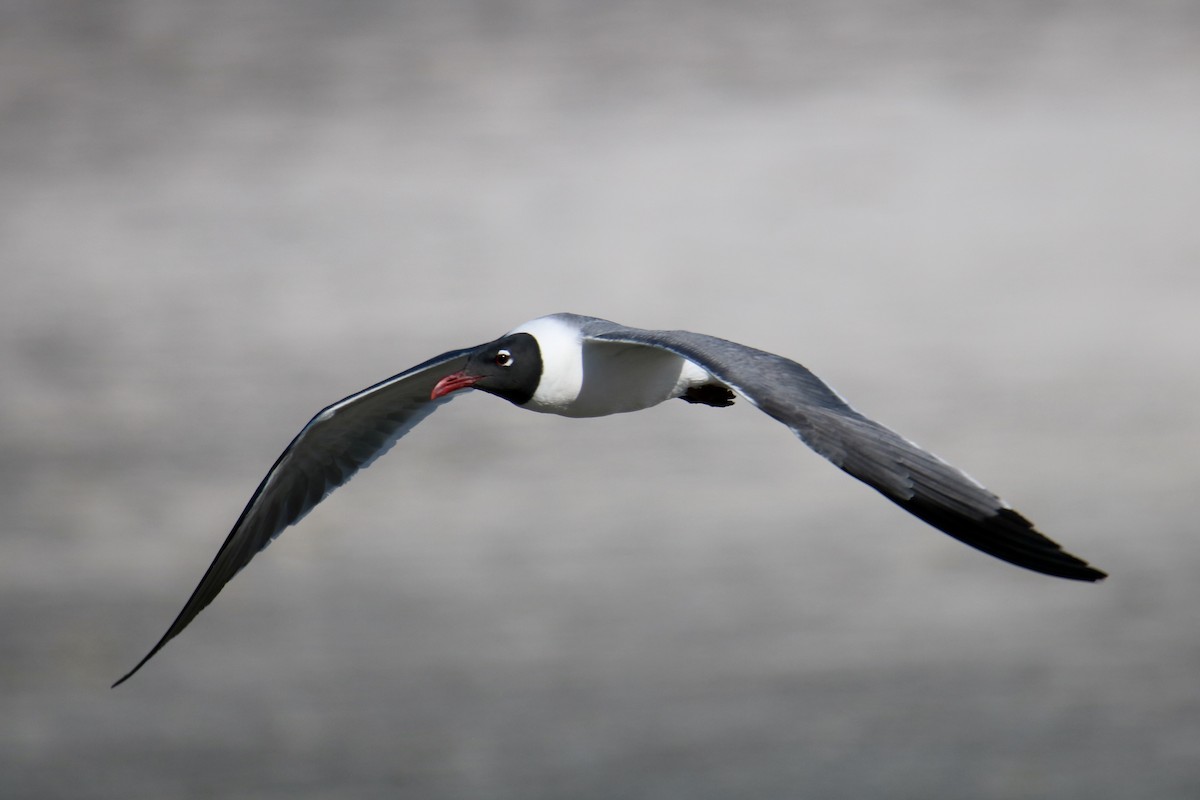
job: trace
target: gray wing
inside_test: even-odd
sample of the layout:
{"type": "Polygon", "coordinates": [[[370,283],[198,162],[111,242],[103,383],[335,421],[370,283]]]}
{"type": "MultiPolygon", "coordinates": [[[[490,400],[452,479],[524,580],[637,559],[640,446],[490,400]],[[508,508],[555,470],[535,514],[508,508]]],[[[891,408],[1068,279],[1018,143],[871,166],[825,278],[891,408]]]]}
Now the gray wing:
{"type": "Polygon", "coordinates": [[[622,343],[663,348],[696,363],[772,417],[786,425],[810,447],[849,474],[871,486],[905,510],[964,543],[1013,564],[1050,575],[1084,581],[1097,581],[1106,574],[1064,551],[1007,504],[963,472],[853,409],[835,392],[801,364],[779,356],[714,337],[682,331],[653,331],[628,328],[597,319],[584,325],[584,336],[591,341],[622,343]]]}
{"type": "Polygon", "coordinates": [[[136,666],[112,685],[119,685],[135,673],[170,640],[180,633],[217,595],[227,582],[286,528],[293,525],[336,488],[390,449],[396,441],[454,395],[430,401],[431,390],[439,379],[464,367],[469,349],[448,352],[331,405],[319,412],[288,445],[259,485],[185,606],[160,640],[136,666]]]}

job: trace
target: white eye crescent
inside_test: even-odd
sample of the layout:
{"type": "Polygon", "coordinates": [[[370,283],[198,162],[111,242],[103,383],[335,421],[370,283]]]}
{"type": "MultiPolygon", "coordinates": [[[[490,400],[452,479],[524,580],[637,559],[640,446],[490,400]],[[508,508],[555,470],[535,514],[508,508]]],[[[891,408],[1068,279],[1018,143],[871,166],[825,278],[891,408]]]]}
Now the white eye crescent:
{"type": "Polygon", "coordinates": [[[504,367],[510,367],[513,363],[513,358],[509,350],[503,349],[499,349],[494,358],[494,362],[497,366],[504,367]]]}

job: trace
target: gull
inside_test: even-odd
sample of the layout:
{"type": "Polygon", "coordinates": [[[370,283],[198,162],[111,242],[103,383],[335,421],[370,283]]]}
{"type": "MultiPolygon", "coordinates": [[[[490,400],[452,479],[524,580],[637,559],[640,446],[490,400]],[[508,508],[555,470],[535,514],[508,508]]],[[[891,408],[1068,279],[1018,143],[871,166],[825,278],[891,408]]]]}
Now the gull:
{"type": "Polygon", "coordinates": [[[784,357],[716,337],[684,331],[637,329],[594,317],[561,313],[537,318],[486,344],[447,352],[323,408],[299,432],[267,472],[177,618],[146,656],[112,686],[124,683],[195,618],[254,556],[357,472],[388,451],[404,435],[442,405],[465,390],[479,390],[501,398],[522,409],[571,417],[593,417],[643,410],[673,398],[715,407],[729,407],[737,394],[790,429],[813,450],[910,513],[961,542],[1015,565],[1055,577],[1096,582],[1107,575],[1063,550],[1005,502],[962,471],[852,408],[841,396],[801,364],[784,357]]]}

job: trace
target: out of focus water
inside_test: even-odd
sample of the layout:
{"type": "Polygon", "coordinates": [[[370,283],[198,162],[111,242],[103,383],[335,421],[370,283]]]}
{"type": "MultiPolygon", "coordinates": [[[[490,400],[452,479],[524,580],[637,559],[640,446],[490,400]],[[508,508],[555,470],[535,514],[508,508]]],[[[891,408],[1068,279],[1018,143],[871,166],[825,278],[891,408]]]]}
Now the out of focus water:
{"type": "Polygon", "coordinates": [[[1194,509],[1200,432],[1200,17],[1193,3],[511,3],[107,0],[7,3],[0,10],[0,509],[0,796],[7,798],[1108,798],[1200,796],[1200,595],[1194,509]],[[269,549],[131,683],[109,690],[172,620],[267,466],[321,405],[444,350],[487,340],[533,316],[563,310],[713,333],[799,358],[866,411],[973,472],[1068,547],[1113,574],[1098,587],[1053,580],[996,563],[919,524],[807,452],[786,430],[742,404],[726,412],[674,403],[639,415],[581,422],[529,415],[482,395],[455,401],[269,549]]]}

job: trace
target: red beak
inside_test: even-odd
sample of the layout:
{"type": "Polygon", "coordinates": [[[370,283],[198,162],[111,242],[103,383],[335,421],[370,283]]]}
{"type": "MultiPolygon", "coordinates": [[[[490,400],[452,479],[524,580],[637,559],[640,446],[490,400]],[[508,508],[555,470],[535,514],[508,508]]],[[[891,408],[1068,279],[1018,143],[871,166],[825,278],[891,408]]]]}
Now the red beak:
{"type": "Polygon", "coordinates": [[[464,371],[460,371],[443,377],[434,387],[430,396],[430,400],[435,400],[455,391],[471,387],[483,377],[471,375],[464,371]]]}

